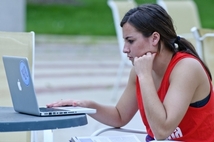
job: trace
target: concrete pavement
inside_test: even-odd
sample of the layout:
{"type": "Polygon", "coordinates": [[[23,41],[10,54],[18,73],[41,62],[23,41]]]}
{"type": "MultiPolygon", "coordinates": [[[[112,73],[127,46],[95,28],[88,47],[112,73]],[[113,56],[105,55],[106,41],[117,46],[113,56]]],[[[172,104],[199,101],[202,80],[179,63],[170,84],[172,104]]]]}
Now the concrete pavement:
{"type": "MultiPolygon", "coordinates": [[[[116,37],[112,37],[72,36],[58,36],[36,35],[35,60],[35,87],[39,104],[42,105],[62,99],[92,99],[95,101],[113,105],[116,103],[126,84],[128,77],[130,67],[125,67],[121,84],[118,94],[115,94],[115,100],[112,100],[112,88],[116,78],[116,74],[120,61],[120,55],[116,37]]],[[[54,142],[67,142],[73,136],[88,136],[98,129],[106,126],[88,117],[88,125],[79,127],[53,130],[54,138],[54,142]]],[[[140,128],[144,129],[138,113],[132,122],[129,123],[126,127],[140,128]]],[[[39,142],[43,142],[43,132],[37,132],[39,142]]]]}

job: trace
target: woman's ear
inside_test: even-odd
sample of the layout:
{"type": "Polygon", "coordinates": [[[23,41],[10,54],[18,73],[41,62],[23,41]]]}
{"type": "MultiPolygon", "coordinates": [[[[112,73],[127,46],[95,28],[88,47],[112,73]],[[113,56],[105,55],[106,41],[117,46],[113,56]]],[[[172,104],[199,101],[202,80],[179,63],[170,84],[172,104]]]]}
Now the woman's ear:
{"type": "Polygon", "coordinates": [[[152,45],[154,46],[158,45],[160,38],[160,34],[158,32],[154,32],[152,35],[152,45]]]}

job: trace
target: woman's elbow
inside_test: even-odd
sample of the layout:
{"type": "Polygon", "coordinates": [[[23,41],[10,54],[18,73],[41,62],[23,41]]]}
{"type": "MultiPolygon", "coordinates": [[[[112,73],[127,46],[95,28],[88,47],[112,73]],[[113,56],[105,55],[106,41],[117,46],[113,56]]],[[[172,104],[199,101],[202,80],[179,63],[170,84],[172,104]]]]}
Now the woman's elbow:
{"type": "Polygon", "coordinates": [[[165,140],[169,138],[167,137],[169,137],[171,133],[166,130],[160,129],[162,130],[156,130],[158,131],[154,132],[155,139],[158,140],[165,140]]]}
{"type": "Polygon", "coordinates": [[[121,122],[117,122],[119,123],[114,123],[116,124],[112,127],[116,127],[119,128],[124,126],[128,123],[121,122]]]}
{"type": "Polygon", "coordinates": [[[125,121],[120,119],[121,120],[115,121],[116,123],[115,122],[113,127],[115,127],[119,128],[125,126],[127,124],[128,124],[129,121],[125,121]]]}

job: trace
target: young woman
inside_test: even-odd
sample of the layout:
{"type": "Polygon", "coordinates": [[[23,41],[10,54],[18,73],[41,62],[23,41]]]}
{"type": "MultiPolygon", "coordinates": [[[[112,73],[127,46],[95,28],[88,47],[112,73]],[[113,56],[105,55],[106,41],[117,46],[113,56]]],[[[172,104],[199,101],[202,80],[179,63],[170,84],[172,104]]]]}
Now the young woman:
{"type": "Polygon", "coordinates": [[[207,67],[201,60],[193,47],[188,41],[181,37],[177,36],[173,26],[172,20],[165,10],[157,4],[147,4],[134,8],[127,12],[121,22],[121,26],[123,31],[123,36],[125,41],[124,50],[133,65],[126,88],[116,106],[108,106],[102,105],[93,101],[85,100],[77,101],[73,100],[61,101],[47,105],[49,107],[69,105],[93,108],[97,109],[97,113],[90,116],[102,123],[115,127],[121,127],[127,124],[139,109],[143,122],[146,127],[148,133],[146,141],[149,141],[154,139],[161,140],[173,140],[189,142],[203,142],[214,141],[214,97],[210,71],[207,67]]]}

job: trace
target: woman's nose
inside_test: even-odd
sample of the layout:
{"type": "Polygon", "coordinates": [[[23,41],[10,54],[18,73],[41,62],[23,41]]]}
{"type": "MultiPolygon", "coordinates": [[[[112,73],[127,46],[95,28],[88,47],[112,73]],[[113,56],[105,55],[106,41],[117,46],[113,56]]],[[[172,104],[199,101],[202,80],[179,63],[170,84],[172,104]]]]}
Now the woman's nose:
{"type": "Polygon", "coordinates": [[[125,53],[129,53],[130,52],[129,48],[125,45],[124,44],[123,51],[125,53]]]}

